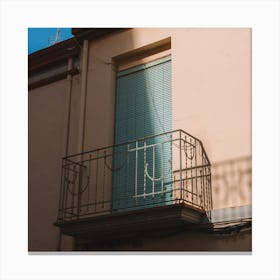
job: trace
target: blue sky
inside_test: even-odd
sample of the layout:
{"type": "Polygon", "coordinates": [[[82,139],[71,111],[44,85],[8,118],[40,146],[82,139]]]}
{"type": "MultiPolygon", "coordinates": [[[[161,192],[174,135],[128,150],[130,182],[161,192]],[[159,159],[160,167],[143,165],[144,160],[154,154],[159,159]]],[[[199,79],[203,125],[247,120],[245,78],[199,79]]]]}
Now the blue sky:
{"type": "MultiPolygon", "coordinates": [[[[28,54],[30,54],[41,49],[49,47],[54,42],[58,28],[28,28],[28,54]]],[[[71,33],[71,28],[60,28],[59,27],[60,31],[59,41],[65,40],[69,38],[73,37],[71,33]]]]}

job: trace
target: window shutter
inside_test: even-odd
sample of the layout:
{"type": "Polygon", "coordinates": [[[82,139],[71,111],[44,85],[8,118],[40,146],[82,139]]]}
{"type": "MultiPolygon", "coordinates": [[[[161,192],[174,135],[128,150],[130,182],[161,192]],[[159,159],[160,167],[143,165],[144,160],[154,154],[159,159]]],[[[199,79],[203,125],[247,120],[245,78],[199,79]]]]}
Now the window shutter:
{"type": "MultiPolygon", "coordinates": [[[[168,132],[172,130],[172,105],[171,82],[171,59],[170,56],[146,64],[122,71],[117,74],[117,85],[115,115],[115,145],[146,137],[168,132]]],[[[113,177],[113,211],[127,210],[129,208],[143,208],[168,203],[172,197],[170,181],[172,168],[171,164],[172,150],[169,142],[163,145],[159,144],[152,148],[144,149],[144,140],[128,145],[116,146],[114,153],[114,167],[115,171],[113,177]],[[149,174],[155,178],[162,176],[166,177],[164,184],[165,193],[153,195],[152,192],[159,192],[162,188],[162,184],[158,179],[153,185],[151,180],[145,176],[145,162],[149,164],[147,170],[149,174]],[[136,152],[136,145],[141,148],[136,152]],[[142,196],[145,192],[147,196],[142,196]]],[[[145,145],[152,145],[163,141],[166,136],[162,136],[154,139],[148,139],[145,145]]]]}

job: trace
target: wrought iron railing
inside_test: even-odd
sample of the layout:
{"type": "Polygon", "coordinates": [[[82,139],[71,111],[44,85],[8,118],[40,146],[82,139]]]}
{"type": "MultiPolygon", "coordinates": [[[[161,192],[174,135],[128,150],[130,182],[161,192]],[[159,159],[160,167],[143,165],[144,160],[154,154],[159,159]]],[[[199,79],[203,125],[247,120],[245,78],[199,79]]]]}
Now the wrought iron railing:
{"type": "Polygon", "coordinates": [[[171,132],[139,139],[129,142],[90,151],[63,158],[58,222],[110,214],[114,213],[181,203],[202,211],[209,211],[212,207],[211,174],[211,165],[203,146],[200,140],[181,130],[171,132]]]}

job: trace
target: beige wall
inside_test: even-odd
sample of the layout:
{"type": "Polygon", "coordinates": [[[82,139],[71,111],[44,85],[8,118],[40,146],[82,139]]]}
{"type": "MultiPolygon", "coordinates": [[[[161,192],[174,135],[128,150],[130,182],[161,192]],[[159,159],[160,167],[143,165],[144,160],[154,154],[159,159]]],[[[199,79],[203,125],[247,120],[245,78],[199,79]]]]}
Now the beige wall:
{"type": "MultiPolygon", "coordinates": [[[[28,218],[29,229],[28,233],[29,241],[29,250],[34,251],[57,250],[57,246],[59,238],[59,229],[52,224],[57,220],[60,185],[61,160],[65,153],[66,140],[65,136],[66,130],[66,126],[68,86],[66,80],[62,80],[57,82],[41,87],[29,91],[28,104],[28,138],[29,143],[28,164],[28,203],[29,207],[28,218]]],[[[73,96],[72,103],[73,107],[72,111],[73,117],[77,115],[78,101],[79,100],[78,93],[79,84],[77,75],[73,80],[72,95],[73,96]]],[[[62,248],[65,250],[70,249],[72,245],[71,238],[64,237],[62,241],[62,248]]],[[[74,136],[76,121],[75,118],[71,126],[72,130],[71,134],[72,140],[76,140],[76,135],[74,136]]],[[[69,152],[73,152],[77,145],[71,141],[69,152]]]]}

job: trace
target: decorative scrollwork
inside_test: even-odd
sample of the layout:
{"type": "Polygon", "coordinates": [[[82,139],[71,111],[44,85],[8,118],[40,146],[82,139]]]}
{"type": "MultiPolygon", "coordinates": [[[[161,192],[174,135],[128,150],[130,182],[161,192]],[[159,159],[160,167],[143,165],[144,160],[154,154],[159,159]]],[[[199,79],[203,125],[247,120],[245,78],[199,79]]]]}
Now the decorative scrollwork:
{"type": "Polygon", "coordinates": [[[191,143],[185,142],[183,146],[184,152],[187,158],[191,160],[194,158],[195,153],[196,145],[195,145],[191,143]],[[188,152],[188,151],[190,151],[190,156],[188,152]]]}
{"type": "MultiPolygon", "coordinates": [[[[85,172],[83,171],[79,171],[81,172],[76,171],[76,169],[74,166],[74,173],[73,180],[70,180],[68,176],[69,176],[69,173],[67,171],[67,177],[66,175],[65,180],[67,184],[67,191],[73,195],[73,196],[80,195],[88,188],[90,180],[90,176],[88,175],[86,176],[87,180],[87,181],[84,187],[83,188],[79,188],[78,192],[76,192],[74,191],[74,187],[76,184],[77,175],[78,173],[80,174],[85,172]],[[70,187],[71,186],[73,187],[70,187]]],[[[84,165],[83,168],[86,168],[84,165]]]]}
{"type": "MultiPolygon", "coordinates": [[[[146,163],[145,162],[145,167],[144,171],[146,176],[153,182],[160,181],[164,181],[166,177],[167,176],[163,176],[163,175],[158,178],[154,178],[149,175],[148,170],[148,165],[150,164],[146,163]]],[[[171,160],[168,160],[168,161],[170,165],[169,172],[168,170],[168,175],[171,175],[172,171],[171,164],[171,160]]]]}
{"type": "MultiPolygon", "coordinates": [[[[107,157],[108,157],[106,153],[106,151],[104,151],[104,161],[105,165],[111,172],[115,172],[119,171],[124,168],[124,167],[127,163],[128,158],[129,154],[128,156],[128,151],[125,152],[125,156],[124,162],[122,163],[120,167],[114,168],[110,167],[107,162],[107,157]]],[[[123,153],[119,152],[117,153],[124,154],[124,153],[123,153]]]]}
{"type": "Polygon", "coordinates": [[[74,166],[74,171],[72,170],[70,171],[74,172],[74,175],[72,181],[69,177],[69,168],[67,171],[67,175],[65,175],[65,182],[68,184],[72,184],[74,185],[77,178],[77,176],[78,172],[76,170],[74,166]]]}
{"type": "Polygon", "coordinates": [[[145,173],[148,178],[153,182],[164,180],[164,176],[160,176],[159,178],[153,178],[149,175],[148,170],[148,165],[150,164],[146,163],[145,166],[145,173]]]}

